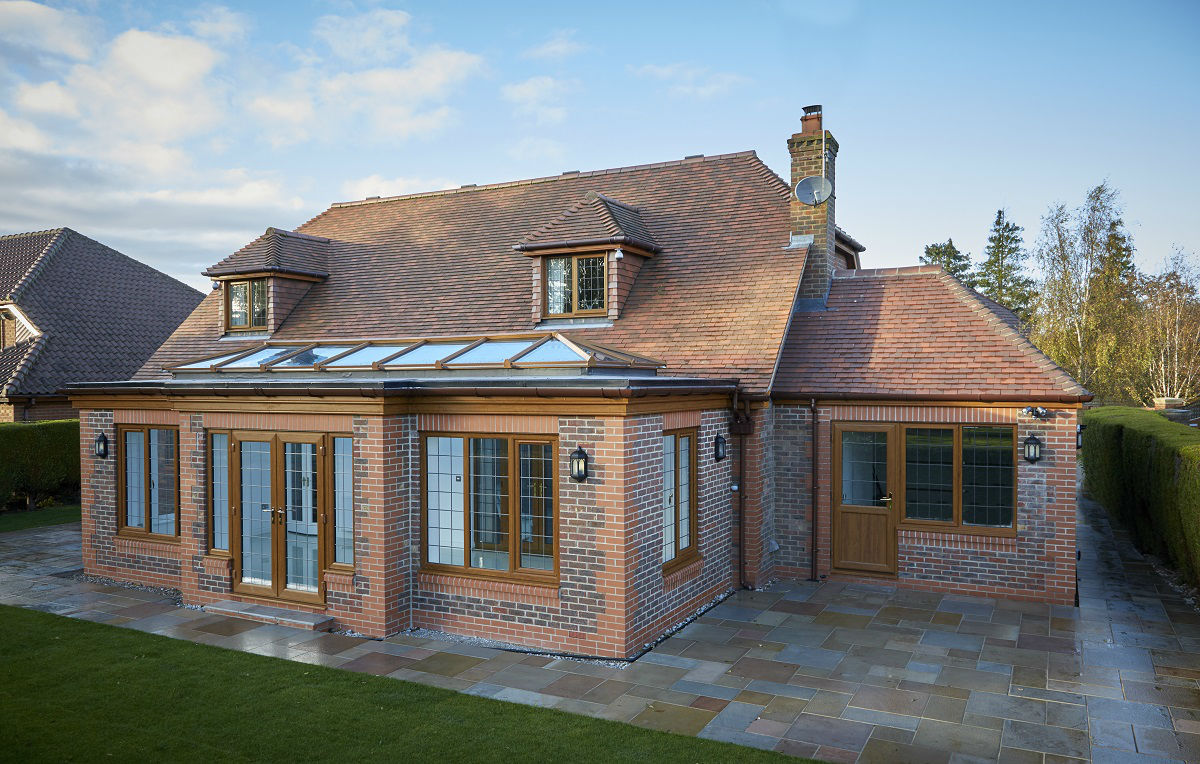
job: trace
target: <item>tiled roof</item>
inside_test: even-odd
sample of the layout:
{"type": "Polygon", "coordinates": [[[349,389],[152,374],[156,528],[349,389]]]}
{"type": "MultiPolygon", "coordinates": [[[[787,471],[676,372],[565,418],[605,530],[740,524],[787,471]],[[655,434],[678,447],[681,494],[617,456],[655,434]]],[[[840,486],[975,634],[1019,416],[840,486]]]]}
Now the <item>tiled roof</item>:
{"type": "Polygon", "coordinates": [[[266,272],[273,273],[287,273],[323,277],[328,275],[326,262],[329,239],[301,234],[287,230],[270,227],[260,237],[204,272],[209,277],[266,272]]]}
{"type": "Polygon", "coordinates": [[[47,252],[58,241],[63,229],[50,230],[11,235],[0,236],[0,300],[13,299],[23,282],[27,281],[40,263],[47,252]]]}
{"type": "Polygon", "coordinates": [[[514,248],[525,251],[603,243],[637,247],[650,252],[658,252],[660,248],[647,228],[637,208],[590,190],[586,195],[553,221],[529,235],[514,248]]]}
{"type": "Polygon", "coordinates": [[[30,366],[44,342],[43,337],[39,337],[20,342],[0,350],[0,396],[6,396],[19,389],[20,381],[25,372],[30,366]]]}
{"type": "MultiPolygon", "coordinates": [[[[41,334],[33,344],[37,353],[24,355],[15,376],[3,373],[12,363],[0,360],[0,387],[8,387],[7,395],[52,395],[69,382],[122,380],[130,377],[202,299],[199,292],[164,274],[65,227],[52,232],[49,240],[42,234],[0,237],[0,255],[7,255],[12,243],[27,238],[41,241],[43,254],[16,287],[15,303],[41,334]]],[[[30,247],[22,244],[11,251],[27,252],[30,247]]]]}
{"type": "Polygon", "coordinates": [[[937,266],[836,272],[826,311],[796,312],[774,385],[774,394],[802,397],[879,397],[981,400],[1077,401],[1089,398],[1088,393],[1019,333],[1017,320],[1010,311],[966,288],[937,266]]]}
{"type": "MultiPolygon", "coordinates": [[[[619,317],[610,328],[570,328],[571,336],[663,361],[668,366],[658,374],[740,379],[747,390],[765,391],[779,351],[804,263],[804,250],[784,250],[789,238],[788,187],[751,152],[734,154],[335,205],[298,230],[328,239],[327,280],[314,284],[274,336],[275,340],[316,340],[481,334],[538,331],[531,313],[530,258],[512,247],[594,192],[621,203],[602,202],[624,232],[652,235],[661,251],[642,266],[619,317]],[[623,210],[635,206],[643,228],[623,210]]],[[[139,378],[164,377],[163,367],[222,349],[220,299],[214,292],[140,371],[139,378]]]]}

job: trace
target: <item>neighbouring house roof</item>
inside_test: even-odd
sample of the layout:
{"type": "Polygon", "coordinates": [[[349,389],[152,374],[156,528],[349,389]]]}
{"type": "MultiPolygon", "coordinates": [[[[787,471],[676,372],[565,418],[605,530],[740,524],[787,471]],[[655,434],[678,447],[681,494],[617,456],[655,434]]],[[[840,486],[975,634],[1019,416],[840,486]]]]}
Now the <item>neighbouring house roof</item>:
{"type": "Polygon", "coordinates": [[[826,310],[796,313],[773,389],[776,396],[856,398],[907,398],[977,400],[1081,401],[1091,396],[1020,333],[1018,320],[1009,310],[967,288],[936,265],[905,268],[835,272],[826,310]]]}
{"type": "MultiPolygon", "coordinates": [[[[745,389],[765,392],[782,342],[804,264],[805,250],[785,250],[789,240],[788,187],[752,152],[739,153],[334,205],[298,229],[301,234],[327,239],[326,279],[314,284],[272,337],[272,341],[323,342],[377,338],[483,335],[539,331],[532,312],[529,257],[513,248],[563,218],[553,237],[619,233],[660,249],[641,268],[616,321],[569,327],[570,337],[662,361],[659,375],[739,379],[745,389]]],[[[220,294],[214,291],[136,376],[140,379],[167,378],[164,367],[224,350],[220,294]]]]}
{"type": "Polygon", "coordinates": [[[329,240],[322,237],[310,236],[269,226],[263,234],[249,244],[205,271],[204,275],[214,277],[255,273],[274,273],[321,277],[327,276],[326,261],[329,240]]]}
{"type": "Polygon", "coordinates": [[[0,351],[0,396],[53,395],[69,382],[128,379],[203,298],[199,292],[150,267],[65,227],[56,230],[0,237],[0,300],[14,304],[36,329],[36,337],[0,351]]]}
{"type": "Polygon", "coordinates": [[[590,190],[585,196],[548,224],[530,234],[514,248],[523,251],[532,251],[593,245],[613,245],[634,247],[649,252],[659,252],[661,248],[650,233],[637,208],[590,190]]]}

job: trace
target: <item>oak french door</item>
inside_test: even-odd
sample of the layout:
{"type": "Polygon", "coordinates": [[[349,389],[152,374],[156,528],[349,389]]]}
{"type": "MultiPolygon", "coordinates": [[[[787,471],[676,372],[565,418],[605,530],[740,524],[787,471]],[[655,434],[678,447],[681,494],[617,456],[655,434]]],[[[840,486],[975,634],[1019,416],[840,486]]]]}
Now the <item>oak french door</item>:
{"type": "Polygon", "coordinates": [[[234,561],[234,590],[239,593],[314,603],[323,602],[322,567],[326,556],[324,535],[321,531],[327,509],[324,476],[325,449],[323,435],[301,433],[234,432],[232,441],[231,468],[232,483],[231,506],[234,533],[231,542],[234,561]]]}

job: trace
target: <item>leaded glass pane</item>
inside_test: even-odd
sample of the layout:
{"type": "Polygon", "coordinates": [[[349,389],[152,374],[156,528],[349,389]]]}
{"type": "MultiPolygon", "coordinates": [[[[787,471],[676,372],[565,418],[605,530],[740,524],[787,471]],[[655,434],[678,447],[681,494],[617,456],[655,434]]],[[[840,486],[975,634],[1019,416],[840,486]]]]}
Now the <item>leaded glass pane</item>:
{"type": "Polygon", "coordinates": [[[908,519],[953,522],[953,470],[954,430],[945,428],[906,428],[905,434],[905,515],[908,519]]]}
{"type": "Polygon", "coordinates": [[[354,559],[353,479],[352,470],[352,439],[343,437],[333,438],[333,498],[335,562],[353,565],[354,559]]]}
{"type": "Polygon", "coordinates": [[[240,444],[241,516],[241,580],[245,583],[266,586],[272,585],[272,506],[271,443],[246,441],[240,444]]]}
{"type": "Polygon", "coordinates": [[[125,496],[125,524],[130,527],[145,528],[145,437],[142,431],[124,432],[123,452],[125,476],[124,490],[125,496]]]}
{"type": "Polygon", "coordinates": [[[267,305],[266,280],[256,280],[251,282],[250,308],[251,318],[251,325],[257,327],[262,327],[266,326],[267,313],[267,305]]]}
{"type": "Polygon", "coordinates": [[[286,587],[295,591],[314,592],[318,590],[319,561],[318,554],[318,541],[316,445],[311,443],[297,443],[287,442],[283,444],[284,450],[284,487],[286,527],[286,587]]]}
{"type": "Polygon", "coordinates": [[[579,258],[577,262],[578,272],[578,311],[603,310],[605,302],[604,257],[579,258]]]}
{"type": "Polygon", "coordinates": [[[228,435],[223,433],[215,433],[210,436],[210,462],[211,468],[210,485],[211,503],[210,507],[212,528],[212,548],[218,550],[229,550],[229,502],[228,435]]]}
{"type": "Polygon", "coordinates": [[[547,258],[546,263],[547,272],[546,285],[547,314],[564,314],[572,312],[572,258],[547,258]]]}
{"type": "Polygon", "coordinates": [[[663,463],[664,467],[663,476],[662,503],[663,527],[663,561],[667,562],[675,558],[676,513],[676,435],[665,435],[663,439],[663,463]]]}
{"type": "Polygon", "coordinates": [[[678,472],[679,512],[679,523],[678,530],[680,551],[686,549],[691,546],[691,496],[692,492],[691,479],[691,444],[692,438],[688,436],[679,436],[678,472]]]}
{"type": "Polygon", "coordinates": [[[553,570],[554,514],[554,499],[553,484],[554,462],[551,444],[523,443],[519,445],[520,519],[521,546],[520,567],[544,570],[553,570]]]}
{"type": "Polygon", "coordinates": [[[887,432],[844,431],[842,435],[841,454],[842,503],[849,505],[887,507],[887,432]]]}
{"type": "Polygon", "coordinates": [[[464,536],[463,438],[430,436],[426,440],[426,502],[428,515],[427,520],[427,558],[430,563],[459,566],[464,565],[464,536]]]}
{"type": "Polygon", "coordinates": [[[151,429],[149,433],[150,439],[150,531],[157,534],[176,535],[177,500],[177,468],[175,439],[176,434],[174,430],[151,429]]]}
{"type": "Polygon", "coordinates": [[[237,282],[228,284],[229,294],[229,319],[231,327],[248,327],[249,315],[249,291],[247,282],[237,282]]]}
{"type": "Polygon", "coordinates": [[[1015,469],[1013,451],[1013,429],[1008,427],[973,427],[962,427],[962,521],[964,525],[995,527],[1011,527],[1013,523],[1015,469]]]}
{"type": "Polygon", "coordinates": [[[509,570],[508,461],[508,440],[499,438],[472,438],[470,460],[471,490],[471,531],[470,566],[476,568],[498,570],[509,570]]]}

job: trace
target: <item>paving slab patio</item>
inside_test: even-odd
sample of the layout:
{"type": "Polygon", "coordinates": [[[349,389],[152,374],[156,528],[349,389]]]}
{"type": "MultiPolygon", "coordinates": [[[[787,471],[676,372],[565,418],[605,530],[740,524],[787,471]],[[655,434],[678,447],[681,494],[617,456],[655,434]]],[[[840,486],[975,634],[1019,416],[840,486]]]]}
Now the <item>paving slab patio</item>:
{"type": "Polygon", "coordinates": [[[625,668],[513,652],[416,634],[398,634],[383,642],[244,620],[180,607],[165,594],[82,580],[79,523],[0,534],[0,602],[222,647],[439,686],[475,694],[832,761],[917,762],[1200,761],[1200,612],[1171,589],[1095,504],[1084,499],[1079,511],[1080,597],[1079,608],[838,583],[780,582],[766,591],[737,593],[625,668]]]}

